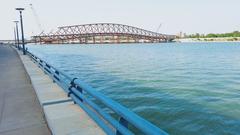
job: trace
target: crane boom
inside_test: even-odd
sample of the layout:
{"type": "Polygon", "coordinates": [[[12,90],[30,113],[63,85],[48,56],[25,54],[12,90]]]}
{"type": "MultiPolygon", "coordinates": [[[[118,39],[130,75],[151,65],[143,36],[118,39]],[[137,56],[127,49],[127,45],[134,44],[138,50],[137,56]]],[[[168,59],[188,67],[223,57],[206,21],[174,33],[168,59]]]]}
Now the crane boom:
{"type": "Polygon", "coordinates": [[[29,4],[35,18],[35,20],[37,24],[40,31],[41,32],[43,32],[43,29],[38,16],[32,4],[29,4]]]}
{"type": "Polygon", "coordinates": [[[158,33],[162,25],[162,24],[161,22],[156,31],[158,33]]]}

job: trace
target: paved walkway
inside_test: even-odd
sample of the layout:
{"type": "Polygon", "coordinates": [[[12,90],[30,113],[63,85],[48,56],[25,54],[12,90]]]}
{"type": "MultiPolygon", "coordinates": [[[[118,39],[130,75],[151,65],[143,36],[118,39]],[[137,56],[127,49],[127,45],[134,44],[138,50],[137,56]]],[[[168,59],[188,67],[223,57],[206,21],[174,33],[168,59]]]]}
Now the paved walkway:
{"type": "Polygon", "coordinates": [[[43,115],[40,105],[36,97],[36,95],[29,79],[21,61],[17,54],[11,47],[4,45],[0,45],[0,135],[49,135],[50,133],[45,121],[43,115]]]}

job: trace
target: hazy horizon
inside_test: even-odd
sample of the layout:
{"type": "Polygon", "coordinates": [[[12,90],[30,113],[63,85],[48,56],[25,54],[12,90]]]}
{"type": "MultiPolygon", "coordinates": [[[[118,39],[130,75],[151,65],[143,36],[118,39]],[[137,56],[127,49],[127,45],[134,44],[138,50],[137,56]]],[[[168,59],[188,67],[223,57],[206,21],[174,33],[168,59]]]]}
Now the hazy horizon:
{"type": "Polygon", "coordinates": [[[1,20],[0,31],[1,29],[0,39],[13,39],[13,29],[14,25],[13,20],[19,19],[19,13],[15,11],[15,7],[23,7],[27,9],[23,12],[25,36],[27,38],[40,32],[35,18],[33,12],[28,4],[33,4],[44,31],[49,32],[53,29],[55,29],[59,26],[95,23],[100,23],[104,22],[125,24],[142,28],[147,30],[156,31],[159,25],[163,24],[159,31],[161,33],[172,34],[176,34],[180,32],[191,34],[192,33],[199,33],[203,34],[210,33],[222,33],[240,30],[240,15],[238,9],[240,2],[239,0],[230,0],[226,1],[212,0],[211,1],[207,0],[198,1],[184,0],[180,1],[174,0],[165,1],[161,0],[133,0],[129,1],[125,0],[118,1],[108,0],[90,0],[86,1],[80,0],[75,0],[61,1],[53,0],[49,1],[45,0],[8,0],[0,4],[0,12],[1,20]]]}

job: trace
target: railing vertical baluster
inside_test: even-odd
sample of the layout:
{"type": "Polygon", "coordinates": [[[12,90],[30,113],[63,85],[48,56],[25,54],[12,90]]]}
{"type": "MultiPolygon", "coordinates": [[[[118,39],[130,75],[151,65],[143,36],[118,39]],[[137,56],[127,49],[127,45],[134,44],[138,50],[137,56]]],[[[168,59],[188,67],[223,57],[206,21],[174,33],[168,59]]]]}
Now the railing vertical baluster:
{"type": "MultiPolygon", "coordinates": [[[[77,78],[73,78],[70,83],[70,85],[68,89],[69,90],[68,95],[69,98],[73,92],[72,93],[72,88],[76,88],[76,86],[74,82],[74,80],[78,79],[77,78]]],[[[74,103],[75,104],[76,104],[75,100],[74,103]]]]}
{"type": "MultiPolygon", "coordinates": [[[[128,129],[128,121],[126,120],[122,117],[120,117],[119,122],[119,123],[128,129]]],[[[122,135],[117,129],[116,134],[117,135],[122,135]]]]}
{"type": "MultiPolygon", "coordinates": [[[[77,86],[76,88],[79,92],[83,94],[83,91],[81,87],[77,86]]],[[[79,98],[80,101],[83,102],[83,99],[79,98]]]]}
{"type": "Polygon", "coordinates": [[[53,76],[56,80],[60,81],[59,73],[56,69],[54,73],[53,72],[53,76]],[[56,74],[56,75],[55,76],[55,74],[56,74]]]}

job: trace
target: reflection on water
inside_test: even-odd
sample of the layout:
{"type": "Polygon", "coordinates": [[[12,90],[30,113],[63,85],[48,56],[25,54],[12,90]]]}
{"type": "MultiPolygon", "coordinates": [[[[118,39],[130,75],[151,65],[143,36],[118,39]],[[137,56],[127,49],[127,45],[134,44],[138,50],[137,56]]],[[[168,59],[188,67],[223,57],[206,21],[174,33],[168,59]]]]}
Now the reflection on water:
{"type": "Polygon", "coordinates": [[[240,43],[184,43],[180,44],[161,44],[125,45],[63,45],[55,46],[51,45],[47,46],[28,46],[29,50],[49,62],[49,63],[73,76],[81,79],[103,93],[119,102],[171,134],[175,134],[190,135],[194,134],[201,135],[211,134],[216,135],[229,134],[236,135],[240,133],[240,43]]]}

